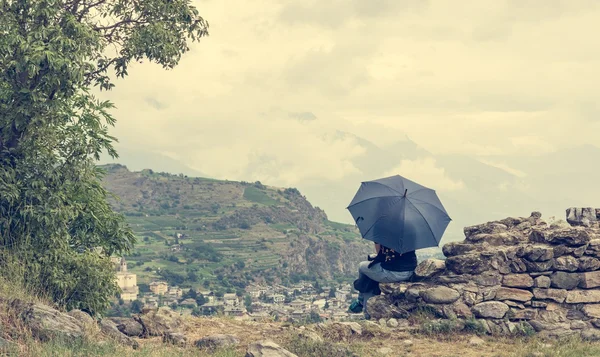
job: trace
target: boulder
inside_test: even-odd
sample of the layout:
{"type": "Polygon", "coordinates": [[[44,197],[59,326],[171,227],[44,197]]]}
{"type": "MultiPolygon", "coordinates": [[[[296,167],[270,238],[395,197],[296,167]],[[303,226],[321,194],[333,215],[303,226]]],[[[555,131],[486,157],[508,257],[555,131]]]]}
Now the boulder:
{"type": "Polygon", "coordinates": [[[564,289],[542,289],[534,288],[533,293],[535,298],[541,300],[551,300],[559,303],[563,303],[567,297],[568,292],[564,289]]]}
{"type": "Polygon", "coordinates": [[[367,303],[367,310],[371,318],[377,320],[383,318],[387,319],[392,318],[404,318],[408,317],[408,312],[393,304],[389,297],[384,295],[376,296],[369,299],[367,303]]]}
{"type": "Polygon", "coordinates": [[[549,277],[545,276],[539,276],[534,279],[534,287],[539,288],[549,288],[551,285],[551,280],[549,277]]]}
{"type": "Polygon", "coordinates": [[[512,288],[500,287],[496,292],[495,300],[510,300],[523,302],[530,301],[534,295],[530,292],[522,289],[512,288]]]}
{"type": "Polygon", "coordinates": [[[572,256],[562,256],[555,259],[554,260],[554,269],[556,270],[573,272],[579,269],[579,260],[576,258],[572,256]]]}
{"type": "Polygon", "coordinates": [[[156,310],[152,310],[135,317],[135,320],[143,326],[143,337],[152,336],[162,336],[170,332],[175,332],[174,330],[181,325],[181,316],[167,307],[161,307],[156,310]]]}
{"type": "Polygon", "coordinates": [[[438,259],[426,259],[419,264],[416,268],[414,273],[417,277],[422,278],[427,278],[445,270],[445,261],[438,259]]]}
{"type": "Polygon", "coordinates": [[[600,286],[600,271],[596,271],[594,272],[590,272],[582,273],[580,276],[581,281],[580,282],[580,287],[588,289],[591,288],[595,288],[600,286]]]}
{"type": "Polygon", "coordinates": [[[76,309],[68,312],[67,314],[75,319],[82,327],[91,326],[95,326],[96,322],[94,318],[87,313],[83,311],[76,309]]]}
{"type": "Polygon", "coordinates": [[[200,339],[195,342],[195,347],[202,348],[212,350],[219,348],[224,348],[234,346],[240,343],[236,336],[227,334],[217,334],[215,335],[207,336],[200,339]]]}
{"type": "Polygon", "coordinates": [[[482,318],[491,318],[500,319],[505,316],[509,309],[508,305],[498,301],[490,301],[486,302],[483,302],[473,306],[472,310],[475,316],[482,318]]]}
{"type": "Polygon", "coordinates": [[[244,357],[298,357],[298,356],[284,349],[275,343],[266,339],[265,341],[260,341],[250,344],[244,357]]]}
{"type": "Polygon", "coordinates": [[[125,335],[118,330],[115,323],[107,319],[102,319],[99,323],[100,331],[106,336],[123,345],[130,346],[136,349],[139,347],[139,343],[133,339],[125,335]]]}
{"type": "Polygon", "coordinates": [[[569,273],[562,271],[558,271],[553,273],[550,277],[551,281],[551,286],[555,288],[564,289],[568,289],[570,290],[575,288],[579,285],[580,281],[580,275],[577,273],[569,273]]]}
{"type": "Polygon", "coordinates": [[[446,259],[446,268],[453,272],[457,274],[479,274],[489,269],[489,261],[482,259],[479,254],[465,254],[467,255],[456,256],[450,257],[446,259]]]}
{"type": "Polygon", "coordinates": [[[118,330],[127,336],[132,337],[141,337],[144,331],[143,327],[139,322],[132,319],[124,319],[116,324],[118,330]]]}
{"type": "Polygon", "coordinates": [[[528,288],[533,286],[533,279],[527,274],[509,274],[503,276],[502,281],[502,285],[509,287],[520,288],[528,288]]]}
{"type": "Polygon", "coordinates": [[[15,300],[10,303],[10,307],[30,330],[33,336],[41,341],[47,341],[57,337],[65,338],[69,340],[73,340],[83,337],[84,331],[80,322],[73,317],[59,311],[49,306],[42,304],[25,302],[21,300],[15,300]]]}
{"type": "Polygon", "coordinates": [[[169,333],[168,333],[163,336],[163,343],[172,344],[172,345],[181,346],[185,346],[187,343],[187,338],[184,334],[180,333],[173,332],[169,333]]]}
{"type": "Polygon", "coordinates": [[[432,288],[427,289],[420,292],[420,296],[425,302],[435,304],[447,304],[452,303],[456,301],[460,298],[460,293],[453,289],[443,286],[437,286],[432,288]]]}
{"type": "Polygon", "coordinates": [[[590,303],[596,303],[600,302],[600,290],[573,290],[568,292],[565,302],[569,304],[590,303]]]}

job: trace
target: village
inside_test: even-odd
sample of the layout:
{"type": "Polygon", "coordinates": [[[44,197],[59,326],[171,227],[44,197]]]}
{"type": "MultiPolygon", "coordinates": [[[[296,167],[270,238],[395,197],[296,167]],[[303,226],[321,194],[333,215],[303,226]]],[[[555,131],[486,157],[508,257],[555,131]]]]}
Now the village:
{"type": "Polygon", "coordinates": [[[137,301],[141,302],[142,307],[152,308],[167,306],[183,315],[208,316],[214,315],[229,316],[238,319],[263,320],[268,319],[279,321],[304,322],[357,320],[363,318],[363,314],[352,314],[347,311],[352,299],[357,298],[357,292],[353,290],[350,284],[338,284],[327,286],[321,286],[316,282],[301,282],[291,286],[275,285],[270,286],[260,285],[253,285],[247,286],[243,295],[239,293],[230,293],[218,294],[208,289],[185,289],[175,286],[170,286],[164,281],[152,281],[149,285],[149,292],[140,292],[137,283],[137,276],[127,270],[127,261],[123,258],[113,258],[116,271],[117,283],[122,291],[119,298],[124,304],[131,304],[137,301]]]}

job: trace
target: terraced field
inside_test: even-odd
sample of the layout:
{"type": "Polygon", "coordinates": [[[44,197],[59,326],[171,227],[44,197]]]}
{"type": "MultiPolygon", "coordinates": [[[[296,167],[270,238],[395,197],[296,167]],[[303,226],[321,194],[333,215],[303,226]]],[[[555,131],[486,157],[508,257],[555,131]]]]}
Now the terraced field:
{"type": "MultiPolygon", "coordinates": [[[[166,279],[181,286],[221,288],[228,291],[239,289],[253,279],[268,279],[285,282],[295,274],[311,274],[311,260],[322,260],[323,249],[338,249],[345,245],[359,251],[369,249],[352,226],[328,221],[324,212],[314,207],[295,189],[282,189],[265,186],[259,182],[250,183],[194,178],[150,171],[130,172],[122,165],[107,165],[104,186],[118,197],[112,204],[119,211],[125,214],[138,239],[134,252],[127,258],[130,269],[138,274],[138,283],[143,285],[158,279],[166,279]],[[297,260],[294,267],[284,268],[292,255],[297,260]]],[[[344,272],[336,270],[342,265],[332,262],[332,272],[324,271],[327,276],[344,276],[344,272]]]]}

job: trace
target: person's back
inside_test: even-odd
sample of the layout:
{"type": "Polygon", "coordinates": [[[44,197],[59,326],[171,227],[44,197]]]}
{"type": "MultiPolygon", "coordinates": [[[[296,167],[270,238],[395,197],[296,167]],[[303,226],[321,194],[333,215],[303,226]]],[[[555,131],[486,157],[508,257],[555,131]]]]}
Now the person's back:
{"type": "Polygon", "coordinates": [[[415,251],[411,251],[401,254],[391,249],[384,246],[381,246],[380,254],[384,255],[384,259],[381,263],[381,267],[386,270],[391,271],[397,272],[410,271],[414,271],[417,266],[417,257],[415,251]]]}

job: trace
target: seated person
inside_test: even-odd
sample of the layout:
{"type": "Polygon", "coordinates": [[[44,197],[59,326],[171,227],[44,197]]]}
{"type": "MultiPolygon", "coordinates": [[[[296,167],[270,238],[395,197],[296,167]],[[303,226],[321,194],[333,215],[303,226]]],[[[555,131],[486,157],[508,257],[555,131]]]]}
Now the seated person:
{"type": "MultiPolygon", "coordinates": [[[[359,280],[364,280],[366,277],[378,283],[389,283],[395,282],[408,281],[412,276],[417,265],[417,258],[414,250],[401,254],[385,246],[375,243],[375,250],[377,254],[375,257],[369,257],[369,261],[364,261],[359,264],[359,280]]],[[[375,295],[375,290],[378,290],[378,284],[376,288],[368,288],[368,291],[359,292],[358,299],[351,304],[349,311],[357,313],[363,311],[366,319],[371,319],[366,308],[368,300],[375,295]]]]}

